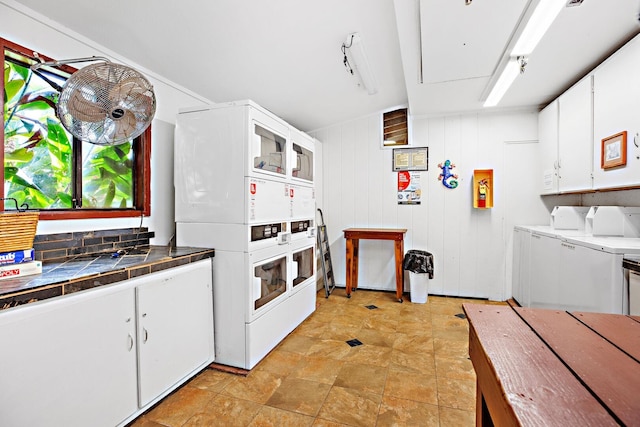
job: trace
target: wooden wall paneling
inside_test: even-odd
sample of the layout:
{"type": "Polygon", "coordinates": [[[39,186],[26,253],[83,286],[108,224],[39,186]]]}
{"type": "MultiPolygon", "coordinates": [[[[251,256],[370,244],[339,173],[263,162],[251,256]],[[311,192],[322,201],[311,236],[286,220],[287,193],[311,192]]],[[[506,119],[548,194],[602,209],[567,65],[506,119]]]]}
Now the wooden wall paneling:
{"type": "Polygon", "coordinates": [[[357,224],[356,209],[356,204],[354,196],[357,186],[361,178],[360,176],[363,165],[363,160],[356,152],[358,148],[358,142],[356,138],[355,126],[353,126],[354,122],[350,122],[350,126],[343,126],[341,136],[342,168],[339,173],[341,176],[341,194],[340,201],[343,215],[341,228],[353,227],[357,224]]]}
{"type": "Polygon", "coordinates": [[[367,153],[371,170],[367,183],[369,191],[367,204],[368,226],[373,228],[385,226],[383,219],[383,213],[381,208],[385,202],[385,194],[381,190],[391,171],[391,158],[386,156],[390,150],[380,149],[380,141],[375,139],[378,134],[375,127],[376,121],[372,124],[368,118],[369,125],[368,128],[369,133],[368,140],[370,146],[367,153]]]}
{"type": "Polygon", "coordinates": [[[479,168],[482,163],[478,163],[480,157],[480,153],[478,137],[478,115],[472,115],[465,118],[461,124],[462,146],[462,162],[467,166],[465,169],[465,177],[469,180],[469,184],[465,188],[463,195],[465,202],[463,210],[468,213],[468,220],[459,222],[461,238],[460,251],[460,279],[459,292],[461,296],[474,296],[479,294],[478,288],[476,259],[479,246],[477,229],[478,225],[478,216],[482,214],[477,212],[472,208],[473,195],[471,179],[473,170],[479,168]]]}
{"type": "Polygon", "coordinates": [[[325,159],[324,164],[326,180],[326,189],[324,201],[325,205],[324,215],[327,226],[332,256],[333,257],[334,277],[337,284],[345,286],[345,252],[346,246],[343,236],[342,229],[346,228],[342,219],[345,214],[345,210],[341,207],[342,187],[344,179],[342,172],[343,168],[342,145],[342,130],[340,126],[329,128],[327,141],[324,144],[325,159]]]}
{"type": "Polygon", "coordinates": [[[429,177],[431,184],[429,188],[429,203],[428,207],[429,215],[428,229],[429,237],[428,242],[429,252],[433,253],[434,261],[434,277],[429,284],[429,292],[435,294],[443,294],[444,290],[444,240],[446,235],[446,231],[443,226],[446,213],[445,198],[445,192],[450,190],[444,187],[438,178],[441,171],[437,168],[438,163],[445,162],[445,127],[443,118],[429,119],[428,127],[430,146],[430,156],[432,156],[434,164],[433,172],[429,177]]]}
{"type": "MultiPolygon", "coordinates": [[[[353,221],[350,227],[368,227],[368,217],[367,202],[369,194],[371,190],[369,183],[370,175],[375,174],[376,165],[371,164],[369,153],[373,147],[368,147],[375,143],[368,139],[368,121],[362,120],[353,122],[353,127],[349,130],[348,137],[352,139],[353,145],[353,179],[346,184],[352,187],[348,196],[353,204],[353,221]]],[[[350,142],[347,139],[346,143],[350,142]]]]}
{"type": "MultiPolygon", "coordinates": [[[[494,191],[494,208],[479,213],[477,225],[477,247],[478,256],[476,262],[478,289],[477,297],[488,297],[491,293],[495,294],[503,289],[504,271],[503,272],[504,246],[502,227],[502,216],[504,212],[504,207],[501,203],[503,199],[500,193],[502,174],[498,168],[494,168],[494,183],[499,191],[494,191]]],[[[487,169],[492,165],[503,165],[502,140],[498,118],[493,115],[479,117],[478,129],[479,155],[478,161],[480,165],[485,165],[487,169]]]]}
{"type": "MultiPolygon", "coordinates": [[[[436,185],[434,182],[434,176],[437,177],[437,162],[432,156],[432,151],[430,147],[429,152],[428,171],[421,171],[422,202],[420,206],[412,207],[412,223],[411,234],[409,242],[411,246],[408,245],[405,239],[405,252],[409,249],[416,249],[430,251],[428,244],[429,208],[431,204],[430,193],[431,187],[436,185]]],[[[427,120],[415,120],[412,127],[413,135],[413,142],[415,146],[429,147],[428,122],[427,120]]]]}
{"type": "Polygon", "coordinates": [[[540,145],[538,141],[537,115],[534,111],[530,113],[505,115],[501,122],[501,127],[506,130],[502,136],[503,165],[500,169],[501,177],[499,182],[494,181],[499,187],[503,208],[504,264],[503,294],[505,299],[512,295],[511,283],[512,279],[513,253],[513,229],[515,225],[548,223],[549,213],[540,198],[530,196],[538,193],[540,186],[540,174],[535,172],[540,169],[541,160],[540,151],[540,145]]]}
{"type": "Polygon", "coordinates": [[[315,143],[314,162],[315,163],[314,180],[315,191],[316,207],[317,208],[323,209],[324,203],[323,205],[325,183],[324,182],[325,176],[323,168],[323,139],[318,139],[315,143]]]}
{"type": "Polygon", "coordinates": [[[448,295],[460,296],[460,247],[464,244],[460,230],[460,224],[469,221],[470,212],[464,209],[464,202],[468,197],[470,179],[467,175],[470,169],[469,164],[463,156],[461,147],[462,143],[461,136],[461,116],[452,116],[445,119],[444,140],[445,159],[450,159],[456,166],[452,172],[458,175],[458,186],[454,189],[445,189],[444,197],[445,205],[443,228],[444,228],[443,250],[443,292],[448,295]]]}
{"type": "MultiPolygon", "coordinates": [[[[382,172],[379,158],[370,156],[371,152],[380,151],[380,140],[376,129],[380,124],[378,115],[372,115],[352,123],[356,135],[354,141],[357,146],[356,154],[360,162],[356,178],[358,188],[366,194],[366,198],[359,198],[355,206],[357,214],[353,226],[358,227],[375,227],[371,221],[368,200],[372,192],[371,181],[374,176],[380,176],[382,172]]],[[[366,288],[382,289],[385,283],[384,274],[386,270],[382,264],[371,262],[385,256],[382,250],[382,242],[375,240],[361,240],[360,245],[360,262],[361,266],[367,265],[367,268],[360,268],[360,283],[366,288]]]]}
{"type": "MultiPolygon", "coordinates": [[[[538,224],[548,223],[549,213],[540,198],[532,199],[530,194],[535,194],[540,187],[538,174],[523,173],[531,164],[531,159],[534,159],[539,152],[539,145],[535,140],[530,142],[510,143],[504,143],[505,155],[504,175],[502,180],[503,194],[510,195],[505,200],[505,224],[504,229],[507,254],[513,254],[513,229],[514,225],[538,224]]],[[[507,255],[505,273],[505,295],[512,295],[512,277],[513,257],[507,255]]]]}
{"type": "MultiPolygon", "coordinates": [[[[434,255],[435,275],[429,284],[429,293],[434,294],[505,298],[505,272],[508,267],[507,258],[511,256],[511,246],[506,240],[506,230],[521,217],[534,205],[542,210],[546,209],[535,191],[504,185],[507,161],[518,174],[537,177],[535,160],[527,154],[517,158],[517,167],[504,147],[504,141],[537,136],[537,115],[518,114],[471,115],[431,118],[413,118],[414,146],[429,146],[429,171],[421,173],[423,204],[411,206],[397,205],[397,175],[391,171],[392,150],[380,148],[376,115],[333,126],[315,137],[323,140],[324,205],[325,219],[328,225],[337,283],[344,284],[344,241],[342,229],[353,226],[405,228],[409,230],[405,238],[405,250],[418,249],[429,251],[434,255]],[[471,173],[474,168],[494,168],[496,207],[480,215],[471,208],[471,173]],[[448,157],[458,165],[456,172],[461,176],[459,187],[454,190],[446,189],[438,179],[440,172],[436,165],[448,157]],[[515,197],[522,201],[521,211],[510,213],[505,201],[515,197]],[[364,160],[357,161],[357,150],[361,150],[364,160]],[[367,193],[352,197],[354,189],[367,193]],[[350,161],[355,166],[344,170],[350,161]]],[[[361,245],[361,287],[395,290],[392,248],[384,246],[385,242],[363,241],[361,245]]],[[[546,221],[548,213],[544,212],[542,222],[546,221]]]]}

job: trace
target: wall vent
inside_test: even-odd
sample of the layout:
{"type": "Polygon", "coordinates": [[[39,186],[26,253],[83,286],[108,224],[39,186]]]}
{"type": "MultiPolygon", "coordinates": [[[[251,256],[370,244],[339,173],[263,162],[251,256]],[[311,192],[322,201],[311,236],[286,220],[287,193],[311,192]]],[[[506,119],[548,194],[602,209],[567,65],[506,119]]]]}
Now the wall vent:
{"type": "Polygon", "coordinates": [[[383,113],[383,145],[388,146],[409,145],[408,128],[408,108],[403,108],[383,113]]]}

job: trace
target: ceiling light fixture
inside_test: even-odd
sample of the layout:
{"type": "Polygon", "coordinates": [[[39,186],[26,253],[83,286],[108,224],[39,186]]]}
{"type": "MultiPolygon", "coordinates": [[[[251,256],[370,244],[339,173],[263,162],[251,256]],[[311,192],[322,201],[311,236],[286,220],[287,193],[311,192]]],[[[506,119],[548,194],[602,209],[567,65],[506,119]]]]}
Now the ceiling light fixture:
{"type": "Polygon", "coordinates": [[[489,95],[483,105],[485,107],[491,107],[496,106],[518,75],[524,72],[524,67],[526,64],[526,60],[520,57],[518,58],[511,58],[507,63],[489,95]]]}
{"type": "Polygon", "coordinates": [[[344,56],[343,63],[348,72],[353,75],[357,73],[362,86],[366,89],[369,95],[377,94],[378,90],[377,82],[371,68],[363,46],[362,40],[358,33],[352,33],[347,38],[341,49],[344,56]]]}
{"type": "Polygon", "coordinates": [[[520,27],[525,26],[521,31],[516,30],[513,35],[518,35],[514,44],[514,36],[508,46],[514,46],[507,48],[508,55],[503,55],[503,58],[496,70],[502,70],[498,79],[495,79],[495,73],[489,86],[491,89],[483,105],[485,107],[489,107],[497,105],[518,74],[516,70],[520,69],[522,73],[526,64],[526,56],[530,55],[551,25],[563,7],[567,4],[567,0],[539,0],[538,2],[532,1],[528,9],[524,11],[524,16],[529,15],[527,20],[521,20],[520,27]],[[535,5],[533,13],[529,14],[529,9],[535,5]],[[505,82],[508,82],[505,87],[505,82]]]}
{"type": "Polygon", "coordinates": [[[565,0],[540,0],[536,8],[527,23],[511,52],[511,56],[525,55],[530,55],[533,51],[561,10],[566,3],[565,0]]]}

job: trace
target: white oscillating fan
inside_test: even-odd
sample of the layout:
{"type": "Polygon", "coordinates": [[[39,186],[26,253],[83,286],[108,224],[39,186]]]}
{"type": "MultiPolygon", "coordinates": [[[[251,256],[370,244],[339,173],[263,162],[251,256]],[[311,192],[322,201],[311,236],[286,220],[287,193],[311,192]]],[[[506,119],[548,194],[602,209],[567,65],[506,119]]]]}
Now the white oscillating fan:
{"type": "Polygon", "coordinates": [[[92,57],[35,64],[31,68],[36,69],[45,65],[57,65],[75,62],[82,62],[101,59],[102,62],[86,66],[72,74],[62,87],[57,105],[57,113],[64,127],[78,139],[99,145],[118,145],[137,137],[146,130],[154,116],[156,107],[155,95],[151,84],[144,76],[134,69],[124,65],[112,63],[104,58],[92,57]]]}

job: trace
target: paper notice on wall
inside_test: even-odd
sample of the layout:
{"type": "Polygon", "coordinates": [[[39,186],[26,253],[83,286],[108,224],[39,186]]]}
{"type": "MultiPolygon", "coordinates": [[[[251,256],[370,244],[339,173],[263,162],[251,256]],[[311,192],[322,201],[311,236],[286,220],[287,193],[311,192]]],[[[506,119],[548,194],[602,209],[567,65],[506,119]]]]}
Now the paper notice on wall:
{"type": "Polygon", "coordinates": [[[398,205],[421,204],[421,197],[422,191],[420,181],[420,172],[401,171],[397,173],[398,195],[398,205]]]}

